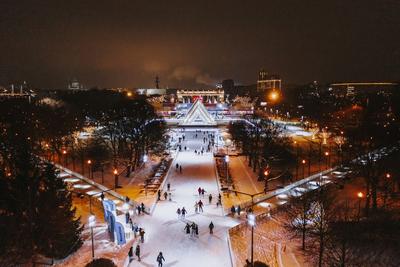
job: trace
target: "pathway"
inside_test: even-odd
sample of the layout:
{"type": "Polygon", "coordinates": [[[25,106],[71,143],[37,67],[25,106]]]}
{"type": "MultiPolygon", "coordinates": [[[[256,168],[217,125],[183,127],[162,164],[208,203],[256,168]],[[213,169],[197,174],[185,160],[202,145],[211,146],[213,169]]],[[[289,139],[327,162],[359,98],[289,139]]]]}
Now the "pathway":
{"type": "Polygon", "coordinates": [[[212,152],[201,155],[195,155],[194,150],[199,150],[202,146],[207,147],[203,143],[203,134],[199,133],[196,139],[194,129],[185,131],[185,140],[182,145],[183,151],[179,153],[173,164],[166,181],[171,184],[172,201],[162,200],[158,202],[151,217],[146,216],[138,219],[139,225],[145,228],[145,241],[142,245],[142,262],[133,261],[129,266],[156,266],[156,258],[159,251],[163,252],[166,261],[164,266],[189,267],[210,267],[231,266],[227,234],[228,229],[240,223],[232,218],[223,216],[223,208],[215,206],[219,191],[215,171],[213,156],[212,152]],[[207,192],[203,200],[205,204],[204,213],[196,214],[194,210],[195,201],[200,200],[197,191],[198,187],[204,188],[207,192]],[[199,237],[191,237],[184,232],[185,223],[192,221],[199,225],[199,237]],[[178,207],[184,207],[189,211],[186,220],[178,219],[176,212],[178,207]],[[215,227],[213,236],[209,234],[208,225],[212,221],[215,227]],[[182,174],[174,168],[176,163],[180,164],[183,169],[182,174]],[[213,194],[212,205],[208,204],[208,194],[213,194]],[[184,151],[185,145],[189,150],[184,151]]]}

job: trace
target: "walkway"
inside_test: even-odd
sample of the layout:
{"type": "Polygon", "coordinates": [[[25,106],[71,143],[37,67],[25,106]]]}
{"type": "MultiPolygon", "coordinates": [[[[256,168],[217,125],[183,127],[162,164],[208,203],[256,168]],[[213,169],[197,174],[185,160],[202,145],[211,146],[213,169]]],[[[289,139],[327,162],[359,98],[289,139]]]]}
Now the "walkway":
{"type": "Polygon", "coordinates": [[[185,140],[182,145],[182,151],[178,155],[174,162],[167,178],[167,182],[171,184],[172,201],[162,200],[158,202],[151,217],[146,216],[138,218],[138,222],[145,230],[145,241],[142,245],[142,262],[133,261],[129,266],[156,266],[156,256],[162,250],[166,261],[164,266],[187,267],[202,267],[206,266],[211,267],[231,266],[227,235],[227,230],[240,222],[228,217],[224,217],[222,208],[215,206],[218,194],[218,186],[215,171],[213,155],[211,152],[197,155],[193,152],[207,146],[203,142],[204,135],[192,129],[185,132],[185,140]],[[203,188],[207,191],[206,196],[202,200],[205,204],[204,213],[196,214],[194,210],[195,201],[200,200],[197,191],[199,187],[203,188]],[[185,223],[192,221],[199,225],[199,237],[191,237],[184,232],[185,223]],[[186,220],[178,219],[176,212],[178,207],[184,207],[189,211],[186,220]],[[215,226],[214,235],[209,234],[208,225],[212,221],[215,226]],[[182,165],[182,174],[174,168],[176,163],[182,165]],[[212,205],[208,204],[208,194],[213,194],[212,205]],[[194,137],[197,132],[198,138],[194,137]],[[184,151],[185,145],[188,150],[184,151]]]}

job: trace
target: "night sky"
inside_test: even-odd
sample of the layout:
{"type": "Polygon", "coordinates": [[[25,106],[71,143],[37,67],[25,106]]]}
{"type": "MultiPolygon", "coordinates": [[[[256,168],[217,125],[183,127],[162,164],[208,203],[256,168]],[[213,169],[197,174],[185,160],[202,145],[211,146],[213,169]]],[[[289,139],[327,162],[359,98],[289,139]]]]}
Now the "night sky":
{"type": "Polygon", "coordinates": [[[53,88],[65,88],[68,80],[75,77],[89,87],[153,87],[156,74],[160,76],[160,86],[179,87],[207,87],[226,78],[233,78],[238,85],[255,83],[259,69],[263,67],[269,72],[280,74],[286,83],[303,83],[315,80],[323,82],[336,81],[353,81],[400,80],[400,0],[265,0],[261,1],[189,0],[181,1],[163,0],[119,1],[81,0],[77,1],[45,0],[30,1],[16,0],[0,0],[0,85],[7,86],[11,83],[25,80],[35,87],[53,88]]]}

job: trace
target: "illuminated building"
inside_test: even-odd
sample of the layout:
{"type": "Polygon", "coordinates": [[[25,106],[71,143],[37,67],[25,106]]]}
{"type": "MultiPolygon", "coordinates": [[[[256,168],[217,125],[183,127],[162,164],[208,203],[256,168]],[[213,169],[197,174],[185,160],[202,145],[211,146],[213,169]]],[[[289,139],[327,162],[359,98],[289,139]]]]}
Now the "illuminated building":
{"type": "Polygon", "coordinates": [[[260,70],[257,83],[257,91],[260,92],[264,92],[268,90],[281,90],[281,86],[282,82],[281,78],[277,75],[272,75],[268,74],[265,70],[260,70]]]}

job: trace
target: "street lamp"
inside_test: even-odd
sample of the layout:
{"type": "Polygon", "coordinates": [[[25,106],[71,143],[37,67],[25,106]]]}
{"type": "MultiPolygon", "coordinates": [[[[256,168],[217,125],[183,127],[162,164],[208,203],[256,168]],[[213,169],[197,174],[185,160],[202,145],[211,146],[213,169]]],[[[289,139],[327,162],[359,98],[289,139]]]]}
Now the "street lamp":
{"type": "Polygon", "coordinates": [[[91,168],[92,161],[90,159],[88,160],[87,161],[89,174],[89,178],[93,178],[93,172],[91,168]]]}
{"type": "Polygon", "coordinates": [[[115,181],[115,185],[114,186],[116,190],[119,186],[118,185],[118,178],[119,178],[117,169],[114,169],[113,173],[114,175],[115,181]]]}
{"type": "Polygon", "coordinates": [[[357,195],[358,199],[359,197],[358,210],[358,217],[357,215],[358,220],[360,220],[361,206],[361,201],[364,195],[362,192],[358,192],[357,195]]]}
{"type": "Polygon", "coordinates": [[[66,168],[67,166],[67,155],[66,157],[67,151],[64,149],[62,152],[62,153],[64,156],[65,163],[64,164],[66,168]]]}
{"type": "Polygon", "coordinates": [[[330,155],[328,151],[327,150],[324,154],[326,157],[326,169],[330,168],[329,167],[329,163],[328,161],[329,159],[329,155],[330,155]]]}
{"type": "Polygon", "coordinates": [[[302,161],[302,167],[303,165],[302,170],[302,176],[304,180],[305,177],[305,167],[306,161],[304,158],[302,161]]]}
{"type": "Polygon", "coordinates": [[[90,215],[88,219],[88,223],[91,230],[91,236],[92,252],[92,259],[93,261],[95,256],[94,253],[94,242],[93,229],[94,225],[95,227],[96,219],[94,215],[90,215]]]}
{"type": "Polygon", "coordinates": [[[226,155],[225,157],[226,167],[226,171],[227,183],[231,182],[230,181],[229,174],[229,168],[228,164],[229,166],[229,162],[230,158],[229,160],[229,155],[226,155]]]}
{"type": "Polygon", "coordinates": [[[248,217],[248,222],[251,227],[251,266],[254,266],[253,256],[254,254],[254,228],[256,224],[256,218],[254,214],[249,214],[248,217]]]}

